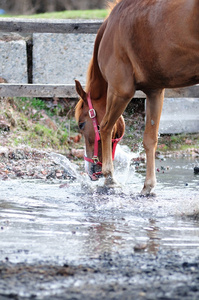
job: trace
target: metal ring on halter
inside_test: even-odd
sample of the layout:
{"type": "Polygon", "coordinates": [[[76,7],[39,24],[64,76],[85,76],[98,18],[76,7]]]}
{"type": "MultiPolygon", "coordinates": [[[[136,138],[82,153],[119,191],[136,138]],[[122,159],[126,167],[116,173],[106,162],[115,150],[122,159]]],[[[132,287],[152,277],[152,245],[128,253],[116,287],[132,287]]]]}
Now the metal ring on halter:
{"type": "Polygon", "coordinates": [[[93,162],[93,163],[97,164],[99,162],[99,158],[95,156],[92,158],[93,162]]]}

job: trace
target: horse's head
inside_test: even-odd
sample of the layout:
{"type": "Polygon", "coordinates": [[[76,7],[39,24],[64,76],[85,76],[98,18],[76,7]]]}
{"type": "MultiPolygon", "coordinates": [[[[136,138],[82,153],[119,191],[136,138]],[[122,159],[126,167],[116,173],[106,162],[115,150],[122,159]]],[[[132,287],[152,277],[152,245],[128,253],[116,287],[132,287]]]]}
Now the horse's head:
{"type": "MultiPolygon", "coordinates": [[[[75,115],[78,125],[79,129],[85,140],[85,165],[86,171],[89,175],[92,180],[97,180],[101,173],[102,161],[102,151],[100,135],[100,124],[102,120],[105,113],[106,107],[106,99],[100,99],[92,101],[89,93],[86,93],[79,82],[75,80],[77,93],[80,95],[80,99],[76,106],[75,115]]],[[[125,129],[125,125],[123,117],[121,116],[116,123],[113,129],[112,143],[113,145],[113,158],[114,160],[115,148],[118,142],[122,138],[125,129]]]]}

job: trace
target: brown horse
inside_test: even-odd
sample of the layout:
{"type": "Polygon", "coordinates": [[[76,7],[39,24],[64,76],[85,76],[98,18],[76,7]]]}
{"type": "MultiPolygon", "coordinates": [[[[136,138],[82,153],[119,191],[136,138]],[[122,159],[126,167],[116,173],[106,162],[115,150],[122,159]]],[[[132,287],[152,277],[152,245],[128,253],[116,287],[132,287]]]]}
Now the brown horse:
{"type": "Polygon", "coordinates": [[[116,2],[109,16],[102,25],[97,34],[93,56],[89,69],[87,83],[85,92],[78,81],[75,87],[82,99],[77,106],[78,110],[79,125],[86,140],[86,155],[92,158],[94,145],[92,136],[88,131],[89,126],[93,129],[89,122],[88,116],[87,95],[90,94],[98,116],[100,125],[100,133],[102,145],[102,171],[105,177],[105,185],[114,185],[111,141],[114,125],[120,117],[129,102],[133,97],[136,90],[142,90],[146,95],[146,124],[143,141],[146,153],[147,165],[146,178],[142,192],[143,196],[149,194],[156,184],[155,167],[155,153],[158,137],[158,131],[164,96],[164,89],[182,87],[199,83],[199,0],[122,0],[116,2]]]}
{"type": "MultiPolygon", "coordinates": [[[[76,107],[75,116],[79,126],[80,131],[82,132],[85,138],[86,148],[85,162],[86,170],[92,180],[97,180],[100,175],[102,174],[101,170],[102,164],[102,151],[100,133],[99,126],[105,114],[106,106],[106,102],[96,101],[92,101],[89,95],[84,92],[79,82],[76,80],[76,86],[79,93],[81,93],[81,98],[76,107]]],[[[125,128],[125,124],[124,120],[121,115],[117,120],[113,128],[112,133],[112,160],[114,160],[115,152],[117,144],[122,138],[124,134],[125,128]]]]}

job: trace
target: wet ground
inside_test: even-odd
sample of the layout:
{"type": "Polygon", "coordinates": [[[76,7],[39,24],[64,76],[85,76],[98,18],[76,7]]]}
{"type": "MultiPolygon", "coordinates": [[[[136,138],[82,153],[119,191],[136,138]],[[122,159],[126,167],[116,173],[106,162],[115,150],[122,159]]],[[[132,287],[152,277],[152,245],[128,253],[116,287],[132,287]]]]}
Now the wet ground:
{"type": "Polygon", "coordinates": [[[138,196],[144,180],[144,174],[141,167],[134,164],[116,171],[117,177],[123,188],[103,194],[101,187],[103,181],[92,183],[83,177],[79,176],[77,181],[63,180],[35,180],[19,179],[0,181],[0,300],[13,299],[119,299],[199,299],[199,175],[194,175],[193,168],[199,164],[199,160],[188,158],[157,159],[156,164],[158,184],[155,190],[156,197],[145,198],[138,196]]]}

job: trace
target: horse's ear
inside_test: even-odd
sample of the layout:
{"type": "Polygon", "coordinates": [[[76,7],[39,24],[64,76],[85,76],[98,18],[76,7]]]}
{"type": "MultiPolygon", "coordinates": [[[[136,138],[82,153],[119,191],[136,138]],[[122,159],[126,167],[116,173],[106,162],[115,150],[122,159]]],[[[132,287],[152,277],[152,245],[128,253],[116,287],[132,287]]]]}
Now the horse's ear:
{"type": "Polygon", "coordinates": [[[76,90],[80,97],[86,102],[87,102],[87,95],[83,88],[81,84],[78,80],[75,80],[76,90]]]}

